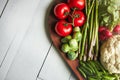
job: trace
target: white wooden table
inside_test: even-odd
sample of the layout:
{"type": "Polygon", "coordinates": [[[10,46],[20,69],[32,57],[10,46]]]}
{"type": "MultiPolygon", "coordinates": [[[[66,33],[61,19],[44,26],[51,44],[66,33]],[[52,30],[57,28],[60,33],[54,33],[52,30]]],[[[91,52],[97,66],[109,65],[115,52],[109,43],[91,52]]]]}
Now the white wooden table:
{"type": "Polygon", "coordinates": [[[51,40],[50,39],[49,34],[45,25],[45,22],[46,14],[49,8],[49,5],[54,1],[52,0],[0,0],[0,80],[77,80],[71,70],[61,57],[54,47],[51,40]]]}

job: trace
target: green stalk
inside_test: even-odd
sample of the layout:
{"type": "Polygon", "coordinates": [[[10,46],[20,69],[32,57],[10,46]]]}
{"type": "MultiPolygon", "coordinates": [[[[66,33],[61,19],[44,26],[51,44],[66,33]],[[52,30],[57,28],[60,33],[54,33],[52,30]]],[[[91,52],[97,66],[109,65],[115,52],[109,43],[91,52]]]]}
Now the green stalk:
{"type": "MultiPolygon", "coordinates": [[[[85,47],[85,51],[83,57],[83,61],[86,61],[88,56],[87,57],[88,49],[88,39],[86,37],[85,47]]],[[[88,36],[87,35],[87,37],[88,37],[88,36]]]]}
{"type": "Polygon", "coordinates": [[[88,55],[88,60],[91,60],[92,58],[92,57],[93,53],[92,55],[93,46],[92,46],[94,38],[94,33],[95,35],[94,29],[95,25],[94,21],[93,17],[94,19],[93,15],[94,17],[94,10],[95,12],[94,8],[94,6],[91,14],[90,29],[89,31],[90,31],[89,35],[90,33],[89,39],[90,37],[89,42],[89,47],[90,45],[88,55]]]}
{"type": "Polygon", "coordinates": [[[94,11],[94,7],[91,13],[90,23],[90,27],[89,30],[90,28],[89,33],[89,46],[92,39],[92,37],[93,25],[93,21],[94,11]]]}
{"type": "Polygon", "coordinates": [[[88,9],[88,2],[89,1],[85,0],[85,9],[87,15],[88,9]]]}
{"type": "Polygon", "coordinates": [[[96,33],[95,37],[96,41],[95,48],[95,54],[94,58],[96,61],[98,54],[99,50],[99,46],[98,35],[99,21],[98,20],[98,0],[96,0],[96,5],[95,9],[96,7],[95,16],[96,14],[95,18],[95,22],[96,26],[95,25],[96,28],[96,30],[95,35],[96,33]]]}
{"type": "MultiPolygon", "coordinates": [[[[84,34],[82,34],[83,36],[81,47],[80,59],[81,61],[84,54],[85,48],[84,49],[86,37],[87,33],[87,29],[89,25],[89,20],[91,11],[93,8],[93,7],[95,0],[93,0],[92,3],[91,7],[90,5],[90,10],[89,8],[87,15],[86,13],[87,17],[87,21],[84,25],[83,27],[85,28],[82,33],[84,34]]],[[[88,8],[87,7],[87,9],[88,9],[88,8]]]]}
{"type": "Polygon", "coordinates": [[[98,49],[99,49],[99,42],[98,42],[98,27],[99,27],[99,24],[98,24],[98,0],[95,1],[95,7],[94,8],[95,8],[94,14],[95,13],[95,18],[93,22],[95,22],[95,23],[93,23],[93,26],[92,26],[93,27],[93,30],[92,30],[92,37],[91,37],[91,41],[90,42],[92,42],[90,43],[89,53],[88,54],[89,54],[89,58],[88,58],[89,61],[91,58],[92,51],[94,49],[95,52],[95,54],[94,54],[94,58],[96,60],[98,55],[98,49]],[[94,46],[95,46],[95,47],[94,46]],[[93,47],[94,47],[94,48],[93,47]]]}
{"type": "Polygon", "coordinates": [[[94,50],[93,49],[95,36],[94,33],[95,35],[95,24],[93,24],[93,27],[91,40],[90,46],[88,54],[89,58],[88,56],[88,60],[92,60],[92,58],[93,60],[92,55],[94,55],[94,50]]]}
{"type": "Polygon", "coordinates": [[[94,60],[97,60],[99,51],[99,40],[97,35],[97,37],[95,47],[95,51],[94,60]]]}
{"type": "Polygon", "coordinates": [[[82,35],[83,35],[82,40],[81,47],[80,60],[84,59],[83,58],[83,57],[85,50],[85,43],[87,32],[87,28],[86,23],[84,27],[86,27],[85,30],[82,35]]]}
{"type": "Polygon", "coordinates": [[[80,55],[81,47],[81,41],[82,43],[81,39],[79,42],[79,47],[78,52],[80,55]]]}

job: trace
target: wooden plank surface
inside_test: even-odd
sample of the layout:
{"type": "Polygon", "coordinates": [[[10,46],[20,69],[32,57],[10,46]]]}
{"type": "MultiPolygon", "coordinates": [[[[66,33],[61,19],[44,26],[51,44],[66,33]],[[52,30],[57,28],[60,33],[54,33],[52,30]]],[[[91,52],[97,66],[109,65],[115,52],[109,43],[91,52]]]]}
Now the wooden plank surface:
{"type": "MultiPolygon", "coordinates": [[[[0,0],[0,19],[7,5],[8,1],[6,0],[0,0]]],[[[1,52],[0,57],[0,68],[1,66],[1,65],[5,55],[6,54],[2,53],[2,48],[5,46],[2,45],[2,40],[0,38],[0,45],[3,46],[3,47],[0,48],[0,54],[1,52]]],[[[1,25],[0,28],[2,27],[1,25]]]]}
{"type": "Polygon", "coordinates": [[[0,19],[6,7],[9,0],[0,0],[0,19]]]}
{"type": "Polygon", "coordinates": [[[33,20],[32,20],[28,31],[27,31],[25,36],[18,51],[17,50],[17,54],[14,59],[14,60],[6,77],[6,80],[35,80],[39,71],[39,70],[42,65],[42,63],[51,45],[51,42],[47,36],[46,36],[47,34],[45,30],[44,23],[45,16],[40,16],[45,14],[45,12],[42,12],[41,9],[48,6],[41,6],[41,2],[39,2],[39,4],[34,14],[34,16],[33,20]]]}
{"type": "Polygon", "coordinates": [[[39,77],[43,78],[45,80],[69,80],[70,75],[71,73],[69,68],[68,67],[68,66],[64,61],[61,56],[56,50],[53,46],[52,46],[46,60],[44,65],[40,73],[39,77]]]}
{"type": "Polygon", "coordinates": [[[35,79],[38,80],[43,80],[45,79],[39,78],[35,79]]]}
{"type": "Polygon", "coordinates": [[[19,48],[19,46],[31,22],[36,9],[38,5],[40,0],[32,1],[34,0],[10,0],[8,3],[8,4],[5,10],[4,9],[4,14],[2,16],[0,20],[0,45],[1,43],[0,53],[4,55],[7,54],[5,59],[4,60],[4,61],[0,69],[0,76],[1,80],[4,80],[5,77],[13,60],[15,55],[16,55],[17,51],[19,48]]]}
{"type": "MultiPolygon", "coordinates": [[[[54,0],[8,0],[7,4],[0,20],[0,63],[2,63],[0,69],[0,80],[76,80],[75,76],[73,75],[71,70],[61,57],[52,44],[51,40],[50,39],[49,34],[47,29],[48,25],[46,22],[46,18],[47,18],[49,14],[48,14],[50,6],[54,0]],[[53,61],[56,64],[52,65],[53,61]]],[[[4,1],[6,0],[2,0],[0,1],[4,1]]],[[[1,8],[0,8],[1,10],[3,9],[1,8]]],[[[4,4],[5,6],[5,1],[4,4]]]]}

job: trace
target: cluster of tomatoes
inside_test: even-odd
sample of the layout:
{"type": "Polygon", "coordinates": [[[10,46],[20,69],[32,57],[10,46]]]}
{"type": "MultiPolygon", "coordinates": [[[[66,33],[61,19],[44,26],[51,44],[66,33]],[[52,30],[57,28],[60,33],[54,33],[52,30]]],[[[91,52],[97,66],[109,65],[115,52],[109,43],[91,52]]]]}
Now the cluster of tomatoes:
{"type": "Polygon", "coordinates": [[[55,26],[55,30],[58,35],[64,37],[70,34],[71,34],[73,27],[78,27],[79,25],[79,27],[83,26],[83,23],[84,25],[86,18],[85,20],[85,15],[82,10],[85,8],[85,0],[68,0],[67,3],[63,3],[63,2],[56,5],[55,4],[54,10],[54,14],[58,19],[58,21],[55,26]]]}

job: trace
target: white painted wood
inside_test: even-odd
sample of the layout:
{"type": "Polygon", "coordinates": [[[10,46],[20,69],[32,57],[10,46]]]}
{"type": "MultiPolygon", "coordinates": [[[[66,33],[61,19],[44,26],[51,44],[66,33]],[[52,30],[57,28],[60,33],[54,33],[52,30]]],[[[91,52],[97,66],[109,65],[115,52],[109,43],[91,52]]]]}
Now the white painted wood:
{"type": "MultiPolygon", "coordinates": [[[[51,42],[49,39],[48,35],[49,35],[47,31],[46,33],[45,22],[45,16],[47,11],[46,10],[49,6],[50,2],[54,1],[52,0],[10,0],[0,20],[0,58],[2,62],[2,59],[6,53],[7,53],[6,57],[0,69],[0,80],[35,80],[40,69],[51,44],[51,42]]],[[[52,47],[44,64],[39,76],[41,78],[37,78],[37,80],[69,80],[71,72],[69,68],[65,62],[63,60],[59,54],[56,50],[56,49],[52,47]],[[54,64],[54,65],[52,64],[53,62],[54,64]]]]}
{"type": "Polygon", "coordinates": [[[48,55],[44,65],[40,73],[39,77],[40,77],[45,80],[69,80],[70,75],[71,73],[69,68],[65,62],[56,50],[53,46],[52,47],[48,55]]]}
{"type": "Polygon", "coordinates": [[[38,76],[37,80],[45,80],[43,79],[39,77],[38,76]]]}
{"type": "Polygon", "coordinates": [[[5,77],[14,58],[14,57],[16,54],[19,48],[19,46],[29,26],[32,20],[33,16],[40,1],[41,0],[34,0],[36,1],[32,0],[10,0],[0,20],[0,59],[2,59],[6,53],[7,52],[6,58],[5,59],[0,69],[0,80],[4,80],[5,77]]]}
{"type": "Polygon", "coordinates": [[[73,72],[70,77],[70,80],[77,80],[76,76],[75,76],[73,72]]]}
{"type": "Polygon", "coordinates": [[[0,16],[2,12],[5,5],[7,1],[8,0],[0,0],[0,16]]]}
{"type": "MultiPolygon", "coordinates": [[[[45,1],[42,0],[42,1],[40,0],[38,7],[35,12],[34,15],[34,16],[33,20],[32,20],[28,31],[27,31],[21,44],[13,61],[5,78],[5,80],[35,80],[39,71],[41,66],[42,66],[43,61],[48,51],[51,44],[49,39],[47,35],[48,35],[48,32],[46,32],[45,23],[44,25],[45,21],[45,18],[46,10],[49,5],[46,5],[48,4],[52,1],[49,0],[45,1]],[[45,5],[42,5],[43,3],[44,2],[45,5]]],[[[10,51],[10,52],[11,53],[13,50],[10,51]]],[[[17,34],[16,36],[18,36],[17,34]]]]}
{"type": "MultiPolygon", "coordinates": [[[[7,4],[7,0],[0,0],[0,17],[1,17],[5,6],[7,5],[6,2],[7,4]]],[[[1,63],[4,57],[2,56],[4,56],[1,52],[1,51],[0,52],[1,54],[0,55],[0,65],[1,67],[1,63]]],[[[2,49],[2,45],[1,44],[2,44],[1,39],[0,41],[1,43],[0,44],[1,45],[0,50],[3,50],[2,49]]]]}

